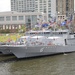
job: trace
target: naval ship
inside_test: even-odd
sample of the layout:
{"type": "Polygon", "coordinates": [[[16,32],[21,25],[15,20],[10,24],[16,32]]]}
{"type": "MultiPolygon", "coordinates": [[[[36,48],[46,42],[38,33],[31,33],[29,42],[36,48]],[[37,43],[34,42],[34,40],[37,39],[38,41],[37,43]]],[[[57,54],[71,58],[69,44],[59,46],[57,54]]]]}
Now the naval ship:
{"type": "Polygon", "coordinates": [[[22,37],[18,39],[16,43],[13,45],[3,45],[1,46],[6,48],[18,58],[22,58],[31,57],[39,56],[50,55],[59,53],[74,52],[75,50],[75,34],[74,33],[70,33],[69,30],[65,29],[67,30],[61,30],[46,32],[48,31],[44,32],[46,31],[40,32],[37,31],[37,35],[36,36],[32,30],[29,34],[28,32],[28,35],[32,35],[33,36],[29,36],[26,38],[23,37],[22,39],[22,37]],[[45,36],[46,33],[49,35],[51,36],[45,36]],[[44,35],[39,35],[39,34],[43,34],[44,35]]]}
{"type": "Polygon", "coordinates": [[[30,36],[35,36],[37,33],[37,36],[41,36],[39,35],[44,36],[42,35],[46,36],[50,36],[50,34],[51,30],[41,31],[43,30],[38,30],[38,34],[37,31],[36,31],[31,30],[27,32],[26,31],[25,36],[20,37],[20,39],[17,39],[16,42],[11,42],[13,41],[9,42],[6,42],[2,43],[4,42],[0,43],[0,52],[3,54],[12,54],[12,53],[9,48],[7,48],[7,46],[17,44],[17,43],[21,44],[23,39],[25,39],[29,37],[30,36]],[[6,47],[4,47],[5,45],[6,47]],[[21,41],[21,39],[22,39],[22,40],[21,41]]]}
{"type": "Polygon", "coordinates": [[[11,42],[1,43],[0,46],[0,52],[3,54],[12,54],[12,53],[8,47],[8,46],[12,45],[16,45],[20,44],[18,45],[25,44],[25,40],[29,37],[34,36],[37,34],[37,36],[41,36],[39,35],[44,36],[42,35],[46,36],[50,36],[50,34],[51,30],[41,31],[43,30],[38,30],[38,34],[37,31],[36,31],[31,30],[27,32],[26,31],[25,36],[23,36],[16,40],[16,42],[11,42]]]}

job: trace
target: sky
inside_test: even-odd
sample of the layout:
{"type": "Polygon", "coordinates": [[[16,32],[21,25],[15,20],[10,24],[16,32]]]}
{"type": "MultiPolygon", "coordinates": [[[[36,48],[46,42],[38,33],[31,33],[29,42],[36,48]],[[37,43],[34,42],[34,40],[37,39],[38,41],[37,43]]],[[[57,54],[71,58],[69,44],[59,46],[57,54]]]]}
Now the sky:
{"type": "MultiPolygon", "coordinates": [[[[6,11],[10,11],[11,10],[10,5],[10,0],[0,0],[0,12],[6,11]]],[[[75,11],[75,7],[74,5],[74,9],[75,11]]],[[[75,5],[75,0],[74,3],[75,5]]]]}
{"type": "Polygon", "coordinates": [[[0,0],[0,12],[6,11],[10,11],[10,0],[0,0]]]}

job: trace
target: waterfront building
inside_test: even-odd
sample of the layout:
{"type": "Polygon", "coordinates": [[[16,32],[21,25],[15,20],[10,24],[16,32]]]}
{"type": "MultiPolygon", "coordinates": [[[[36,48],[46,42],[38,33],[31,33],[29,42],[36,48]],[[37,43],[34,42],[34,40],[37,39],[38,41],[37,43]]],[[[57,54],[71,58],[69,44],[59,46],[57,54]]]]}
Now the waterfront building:
{"type": "Polygon", "coordinates": [[[60,23],[61,22],[66,19],[72,14],[73,14],[74,10],[74,0],[11,0],[11,12],[0,12],[0,30],[5,29],[12,29],[10,30],[19,28],[23,25],[26,25],[27,28],[33,28],[35,24],[36,24],[38,20],[43,21],[44,21],[44,20],[48,22],[48,21],[52,19],[52,17],[56,17],[56,21],[60,23]]]}
{"type": "Polygon", "coordinates": [[[74,12],[74,0],[11,0],[11,11],[24,12],[42,12],[47,14],[47,21],[51,19],[49,18],[56,16],[57,14],[57,18],[59,18],[63,20],[67,17],[64,17],[67,16],[68,18],[69,14],[70,14],[74,12]]]}
{"type": "Polygon", "coordinates": [[[56,0],[35,0],[35,11],[38,12],[42,12],[47,14],[47,21],[50,20],[51,16],[55,17],[56,15],[56,0]]]}
{"type": "Polygon", "coordinates": [[[11,11],[24,12],[34,12],[35,8],[35,0],[11,0],[11,11]]]}
{"type": "Polygon", "coordinates": [[[47,17],[47,22],[49,20],[51,16],[55,16],[56,14],[56,0],[11,0],[11,11],[24,12],[39,12],[46,13],[47,17]]]}
{"type": "Polygon", "coordinates": [[[56,9],[58,21],[62,22],[63,21],[68,19],[68,17],[69,19],[72,14],[74,17],[74,0],[56,0],[56,9]]]}
{"type": "Polygon", "coordinates": [[[28,13],[24,12],[25,13],[12,11],[10,12],[0,12],[0,30],[10,29],[12,31],[16,29],[20,29],[22,26],[22,25],[26,26],[27,29],[30,29],[33,28],[36,24],[39,16],[41,19],[40,21],[42,21],[42,19],[45,19],[46,21],[46,14],[42,15],[42,13],[38,12],[26,12],[28,13]]]}
{"type": "Polygon", "coordinates": [[[56,4],[57,2],[56,7],[56,11],[59,13],[57,14],[69,16],[70,14],[74,13],[74,0],[56,0],[56,4]]]}

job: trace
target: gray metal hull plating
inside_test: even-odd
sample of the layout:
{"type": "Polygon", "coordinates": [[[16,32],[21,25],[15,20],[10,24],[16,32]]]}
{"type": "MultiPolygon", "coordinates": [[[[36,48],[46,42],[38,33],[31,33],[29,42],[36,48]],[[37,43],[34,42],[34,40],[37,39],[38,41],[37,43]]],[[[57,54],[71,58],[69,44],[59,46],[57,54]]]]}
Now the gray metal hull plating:
{"type": "Polygon", "coordinates": [[[54,54],[68,52],[74,52],[75,50],[75,45],[71,45],[61,46],[34,46],[28,47],[23,45],[21,46],[22,45],[19,45],[15,46],[7,46],[11,48],[10,51],[18,58],[32,57],[37,56],[49,55],[54,54]]]}
{"type": "Polygon", "coordinates": [[[0,52],[3,54],[12,54],[10,51],[10,50],[7,46],[1,45],[0,48],[0,52]]]}

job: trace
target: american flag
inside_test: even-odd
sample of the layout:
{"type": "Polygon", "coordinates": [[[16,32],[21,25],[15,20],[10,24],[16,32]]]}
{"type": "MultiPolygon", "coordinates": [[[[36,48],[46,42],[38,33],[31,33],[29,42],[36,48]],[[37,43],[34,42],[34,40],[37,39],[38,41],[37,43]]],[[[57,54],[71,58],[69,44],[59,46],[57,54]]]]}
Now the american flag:
{"type": "Polygon", "coordinates": [[[53,17],[51,21],[49,21],[50,25],[52,25],[56,23],[56,17],[53,17]]]}

